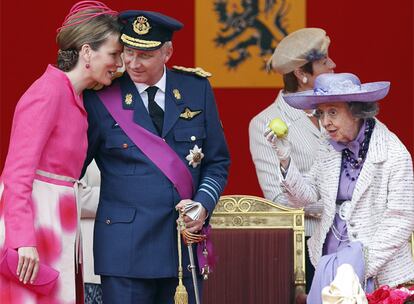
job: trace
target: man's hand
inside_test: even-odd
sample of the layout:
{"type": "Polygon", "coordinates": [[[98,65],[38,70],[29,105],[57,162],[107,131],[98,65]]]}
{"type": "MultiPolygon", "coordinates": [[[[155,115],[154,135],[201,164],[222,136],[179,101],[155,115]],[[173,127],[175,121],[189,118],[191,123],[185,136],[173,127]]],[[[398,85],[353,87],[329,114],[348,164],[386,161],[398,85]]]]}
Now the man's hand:
{"type": "Polygon", "coordinates": [[[199,203],[191,200],[189,199],[184,199],[186,200],[181,200],[176,206],[176,210],[180,210],[184,215],[183,219],[186,226],[187,231],[191,233],[198,233],[202,228],[204,224],[205,220],[207,216],[207,212],[205,208],[199,203]],[[188,210],[188,206],[192,206],[190,205],[194,205],[194,208],[200,208],[199,212],[196,213],[198,213],[198,217],[194,219],[186,214],[186,210],[188,210]]]}
{"type": "Polygon", "coordinates": [[[16,272],[19,277],[19,280],[26,284],[29,280],[32,285],[38,274],[39,266],[39,256],[36,247],[18,247],[18,253],[19,257],[18,264],[16,272]]]}

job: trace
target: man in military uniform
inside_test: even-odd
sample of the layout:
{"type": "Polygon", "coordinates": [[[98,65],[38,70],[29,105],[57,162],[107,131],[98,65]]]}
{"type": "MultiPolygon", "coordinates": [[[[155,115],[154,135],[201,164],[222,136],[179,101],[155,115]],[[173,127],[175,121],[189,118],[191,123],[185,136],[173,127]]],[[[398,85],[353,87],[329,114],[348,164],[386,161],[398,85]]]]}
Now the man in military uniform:
{"type": "MultiPolygon", "coordinates": [[[[95,272],[101,275],[104,303],[172,303],[177,284],[177,271],[178,265],[176,220],[178,216],[177,207],[184,208],[188,203],[202,206],[193,218],[185,216],[187,231],[194,233],[199,232],[212,213],[227,181],[229,155],[211,87],[206,78],[208,74],[200,69],[188,69],[179,67],[175,70],[168,70],[165,65],[173,54],[172,39],[173,32],[181,29],[182,24],[176,20],[158,13],[143,11],[127,11],[119,14],[125,25],[121,34],[121,41],[124,45],[124,57],[126,72],[109,87],[98,91],[85,92],[84,101],[89,118],[89,149],[86,164],[94,157],[102,175],[100,200],[95,222],[94,243],[95,272]]],[[[189,296],[189,303],[194,303],[194,291],[190,273],[185,269],[184,283],[189,296]]],[[[183,250],[183,267],[189,264],[188,252],[183,250]]]]}

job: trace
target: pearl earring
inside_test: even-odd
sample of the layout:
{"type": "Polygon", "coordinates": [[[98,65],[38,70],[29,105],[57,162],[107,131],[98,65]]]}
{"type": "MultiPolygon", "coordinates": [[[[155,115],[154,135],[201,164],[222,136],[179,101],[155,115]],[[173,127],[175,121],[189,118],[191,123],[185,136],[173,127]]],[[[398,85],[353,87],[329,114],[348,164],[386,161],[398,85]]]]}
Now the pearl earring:
{"type": "Polygon", "coordinates": [[[302,80],[303,84],[306,84],[308,81],[308,79],[305,75],[302,80]]]}

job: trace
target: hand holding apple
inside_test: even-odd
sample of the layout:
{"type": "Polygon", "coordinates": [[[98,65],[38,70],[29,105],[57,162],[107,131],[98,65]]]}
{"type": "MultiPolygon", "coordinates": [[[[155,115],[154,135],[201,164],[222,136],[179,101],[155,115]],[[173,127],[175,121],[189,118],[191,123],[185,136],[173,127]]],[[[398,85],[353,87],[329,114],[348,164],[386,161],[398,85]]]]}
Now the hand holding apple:
{"type": "Polygon", "coordinates": [[[287,136],[288,132],[288,127],[284,121],[282,119],[278,118],[273,118],[275,119],[271,120],[268,126],[274,133],[278,138],[283,138],[287,136]]]}
{"type": "Polygon", "coordinates": [[[278,157],[279,161],[286,161],[290,159],[291,148],[291,144],[287,138],[288,128],[285,122],[279,118],[275,118],[268,124],[266,129],[264,135],[269,143],[271,143],[273,149],[275,150],[278,157]]]}

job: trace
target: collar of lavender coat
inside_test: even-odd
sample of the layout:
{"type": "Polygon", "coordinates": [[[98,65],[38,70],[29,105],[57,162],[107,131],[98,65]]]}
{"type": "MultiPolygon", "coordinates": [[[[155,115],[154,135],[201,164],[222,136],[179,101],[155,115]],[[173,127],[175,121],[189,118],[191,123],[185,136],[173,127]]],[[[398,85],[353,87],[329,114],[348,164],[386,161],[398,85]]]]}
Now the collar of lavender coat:
{"type": "Polygon", "coordinates": [[[341,152],[345,149],[347,148],[348,149],[352,152],[355,157],[358,157],[358,154],[362,144],[365,138],[366,120],[364,120],[359,131],[357,136],[354,140],[347,143],[345,143],[337,142],[331,139],[329,139],[330,144],[331,144],[336,151],[341,152]]]}

